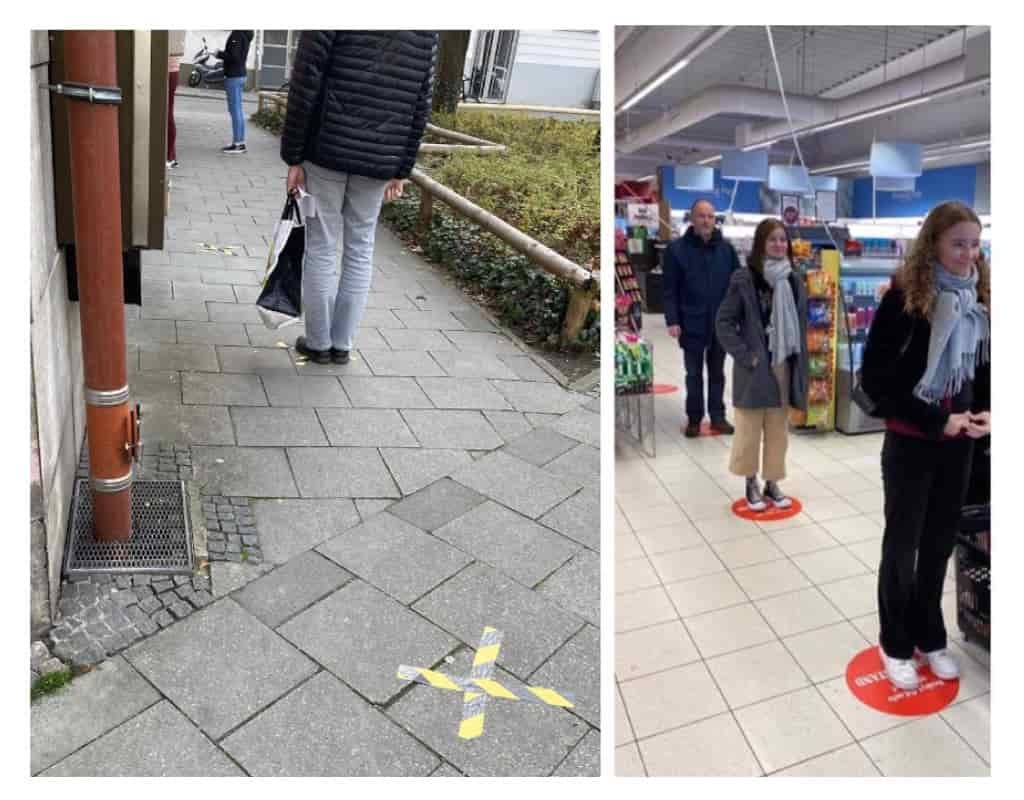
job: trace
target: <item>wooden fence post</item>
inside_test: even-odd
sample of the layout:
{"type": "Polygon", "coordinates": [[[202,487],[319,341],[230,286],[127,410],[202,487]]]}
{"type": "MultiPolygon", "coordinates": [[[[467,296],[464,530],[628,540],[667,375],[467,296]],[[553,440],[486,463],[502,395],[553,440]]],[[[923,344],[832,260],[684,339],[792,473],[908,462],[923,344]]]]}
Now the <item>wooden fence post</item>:
{"type": "Polygon", "coordinates": [[[569,304],[563,322],[561,341],[563,346],[577,338],[582,330],[593,302],[599,292],[599,281],[593,280],[581,285],[570,288],[569,304]]]}
{"type": "Polygon", "coordinates": [[[420,202],[418,232],[422,234],[430,231],[432,219],[433,195],[427,191],[421,188],[420,191],[420,202]]]}

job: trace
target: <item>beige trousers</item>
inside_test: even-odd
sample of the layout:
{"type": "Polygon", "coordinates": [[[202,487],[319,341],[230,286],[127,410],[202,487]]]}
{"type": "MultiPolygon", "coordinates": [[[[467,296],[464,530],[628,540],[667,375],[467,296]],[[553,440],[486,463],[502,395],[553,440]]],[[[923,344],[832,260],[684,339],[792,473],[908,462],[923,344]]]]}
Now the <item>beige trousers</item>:
{"type": "Polygon", "coordinates": [[[730,471],[734,474],[746,477],[755,476],[758,472],[763,440],[763,470],[762,475],[765,480],[780,481],[786,477],[785,462],[788,440],[789,365],[787,363],[773,368],[782,398],[782,406],[778,408],[748,409],[735,408],[735,427],[730,462],[730,471]]]}

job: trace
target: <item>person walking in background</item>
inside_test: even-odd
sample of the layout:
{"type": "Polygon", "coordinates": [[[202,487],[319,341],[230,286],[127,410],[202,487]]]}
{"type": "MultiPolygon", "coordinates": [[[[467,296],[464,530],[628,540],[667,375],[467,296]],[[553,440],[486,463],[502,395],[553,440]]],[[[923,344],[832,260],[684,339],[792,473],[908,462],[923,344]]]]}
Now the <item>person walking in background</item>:
{"type": "Polygon", "coordinates": [[[919,652],[939,679],[957,679],[960,668],[948,648],[941,603],[947,564],[953,550],[973,460],[974,440],[990,434],[990,313],[991,291],[989,267],[980,249],[981,222],[972,209],[956,201],[935,206],[926,218],[909,253],[880,304],[867,337],[860,384],[887,422],[881,459],[884,495],[885,526],[878,580],[880,632],[879,650],[884,669],[893,685],[904,690],[916,689],[920,682],[914,657],[919,652]]]}
{"type": "Polygon", "coordinates": [[[224,64],[225,88],[227,103],[232,125],[232,143],[222,148],[224,154],[240,154],[246,152],[245,135],[245,118],[242,106],[242,97],[246,76],[246,64],[250,45],[254,34],[254,30],[232,30],[223,50],[217,52],[216,56],[222,59],[224,64]]]}
{"type": "Polygon", "coordinates": [[[789,234],[784,224],[778,219],[765,219],[757,226],[747,268],[735,272],[717,315],[716,330],[720,343],[734,360],[733,389],[736,429],[730,460],[730,472],[746,478],[745,495],[748,509],[758,512],[766,510],[765,494],[777,508],[788,508],[793,504],[778,485],[785,478],[789,407],[806,412],[808,398],[807,293],[802,275],[794,268],[789,234]],[[757,478],[759,461],[766,482],[763,496],[757,478]]]}
{"type": "Polygon", "coordinates": [[[185,37],[186,33],[184,30],[170,30],[168,34],[168,112],[167,145],[167,168],[177,168],[179,163],[176,157],[176,127],[174,115],[174,99],[179,80],[181,59],[184,54],[185,37]]]}
{"type": "Polygon", "coordinates": [[[291,193],[301,186],[315,198],[316,216],[307,216],[302,288],[306,335],[297,338],[296,350],[316,363],[346,363],[364,310],[372,277],[372,259],[376,226],[382,203],[401,196],[404,182],[412,170],[430,112],[438,46],[437,33],[430,31],[303,31],[290,80],[286,118],[281,143],[281,157],[289,166],[286,189],[291,193]],[[338,234],[343,240],[342,271],[338,281],[338,234]]]}
{"type": "Polygon", "coordinates": [[[715,226],[715,209],[711,202],[699,199],[690,210],[691,224],[684,234],[666,247],[663,263],[663,304],[669,335],[677,340],[682,350],[686,380],[685,411],[687,419],[685,435],[690,438],[698,436],[705,412],[704,383],[704,365],[706,360],[708,375],[707,408],[710,414],[712,431],[730,435],[734,430],[726,419],[724,400],[725,375],[724,370],[725,353],[715,335],[715,316],[729,286],[730,277],[740,266],[735,250],[715,226]]]}

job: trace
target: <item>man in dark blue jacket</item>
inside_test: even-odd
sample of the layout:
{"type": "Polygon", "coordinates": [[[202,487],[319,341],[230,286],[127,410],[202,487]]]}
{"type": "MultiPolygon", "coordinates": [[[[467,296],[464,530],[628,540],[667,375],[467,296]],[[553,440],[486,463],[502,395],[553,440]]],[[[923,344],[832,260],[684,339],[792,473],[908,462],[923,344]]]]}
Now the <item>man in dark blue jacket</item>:
{"type": "Polygon", "coordinates": [[[669,335],[677,339],[683,351],[686,380],[685,408],[687,419],[685,434],[688,438],[698,437],[705,410],[703,373],[706,359],[708,374],[708,391],[707,406],[713,431],[724,434],[733,434],[733,427],[725,418],[724,393],[725,375],[724,370],[725,352],[717,340],[714,330],[717,311],[726,294],[732,273],[740,266],[735,250],[715,226],[715,208],[708,200],[698,200],[691,209],[689,229],[666,248],[663,261],[663,304],[669,335]]]}

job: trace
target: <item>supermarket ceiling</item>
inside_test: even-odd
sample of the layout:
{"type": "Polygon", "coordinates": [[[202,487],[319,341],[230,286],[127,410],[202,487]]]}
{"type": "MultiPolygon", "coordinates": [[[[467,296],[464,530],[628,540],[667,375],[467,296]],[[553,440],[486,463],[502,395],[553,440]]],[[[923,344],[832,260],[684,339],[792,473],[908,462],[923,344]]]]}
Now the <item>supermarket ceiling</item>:
{"type": "MultiPolygon", "coordinates": [[[[990,36],[988,27],[772,26],[771,35],[789,108],[808,169],[851,177],[864,173],[871,142],[876,139],[902,139],[926,145],[927,167],[988,161],[990,36]]],[[[620,27],[616,29],[616,174],[624,178],[645,176],[664,163],[715,163],[714,159],[729,150],[768,147],[772,162],[789,162],[794,153],[768,33],[764,26],[620,27]]]]}

